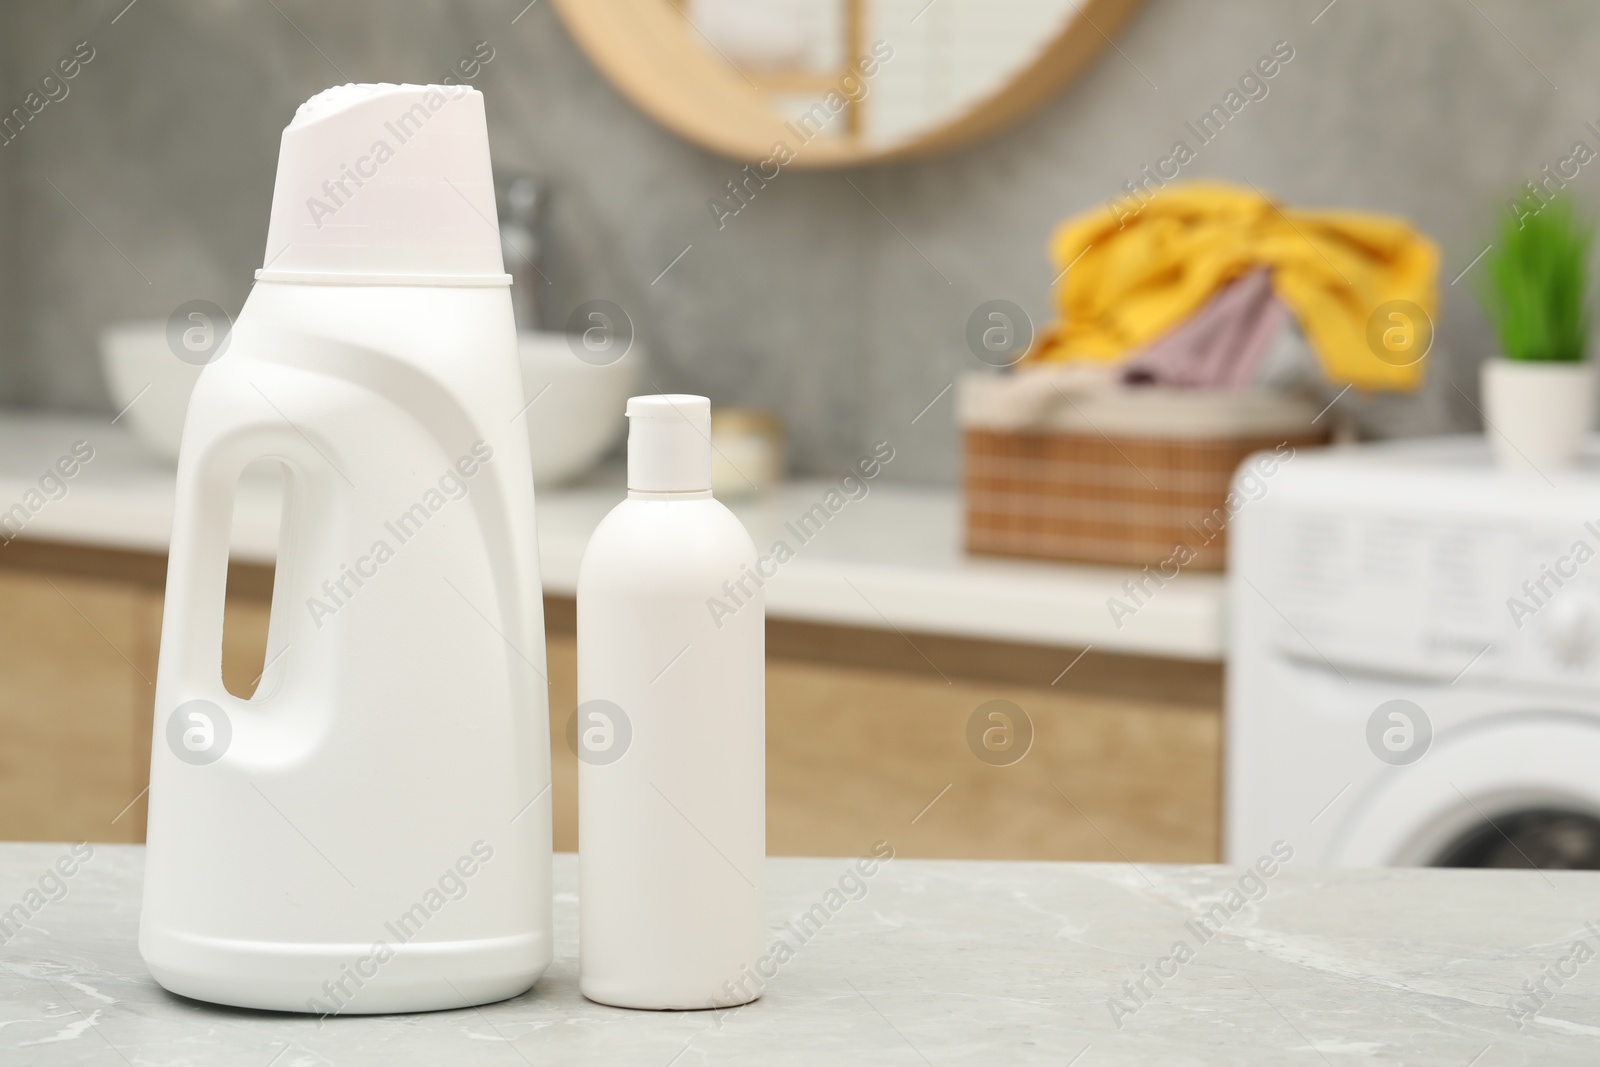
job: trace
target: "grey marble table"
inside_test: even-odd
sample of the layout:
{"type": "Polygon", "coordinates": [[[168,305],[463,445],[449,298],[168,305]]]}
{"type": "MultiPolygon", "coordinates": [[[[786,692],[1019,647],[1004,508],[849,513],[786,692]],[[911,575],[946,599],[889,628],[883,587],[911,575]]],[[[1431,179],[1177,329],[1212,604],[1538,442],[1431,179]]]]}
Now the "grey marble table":
{"type": "MultiPolygon", "coordinates": [[[[728,1014],[631,1012],[590,1004],[576,990],[576,858],[556,857],[556,963],[532,993],[486,1008],[406,1016],[315,1018],[212,1007],[164,993],[143,968],[135,943],[143,852],[136,846],[98,846],[59,900],[46,902],[0,949],[0,1065],[100,1064],[307,1067],[314,1065],[598,1064],[688,1067],[702,1063],[851,1064],[1316,1064],[1397,1063],[1476,1067],[1597,1063],[1600,1051],[1600,875],[1578,873],[1302,870],[1289,863],[1263,879],[1231,868],[891,860],[857,888],[843,859],[771,859],[768,868],[770,926],[794,951],[757,1003],[728,1014]],[[803,941],[788,922],[819,903],[828,913],[820,930],[803,941]]],[[[65,846],[0,844],[0,912],[25,899],[65,846]]]]}

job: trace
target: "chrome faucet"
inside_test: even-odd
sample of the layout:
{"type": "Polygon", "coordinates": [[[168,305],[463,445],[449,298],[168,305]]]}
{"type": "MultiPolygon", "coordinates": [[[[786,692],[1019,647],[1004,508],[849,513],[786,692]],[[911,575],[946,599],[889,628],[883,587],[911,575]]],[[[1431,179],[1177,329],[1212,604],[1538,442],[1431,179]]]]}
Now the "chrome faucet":
{"type": "Polygon", "coordinates": [[[539,218],[545,198],[544,190],[539,180],[527,175],[512,175],[504,184],[499,227],[505,268],[512,278],[510,289],[515,324],[519,331],[534,331],[541,327],[541,288],[546,282],[541,263],[541,243],[539,237],[539,218]]]}

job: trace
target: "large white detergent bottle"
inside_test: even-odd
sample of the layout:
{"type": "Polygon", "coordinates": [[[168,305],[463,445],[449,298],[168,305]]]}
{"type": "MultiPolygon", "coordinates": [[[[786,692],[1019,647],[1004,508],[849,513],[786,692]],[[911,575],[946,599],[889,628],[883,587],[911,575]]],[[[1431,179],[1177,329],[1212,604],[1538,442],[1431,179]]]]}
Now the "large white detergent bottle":
{"type": "Polygon", "coordinates": [[[179,995],[252,1008],[324,1013],[444,1009],[502,999],[528,990],[551,961],[551,809],[544,643],[533,499],[514,326],[498,238],[482,96],[468,87],[347,84],[307,101],[283,134],[264,266],[232,332],[229,347],[201,373],[184,426],[156,693],[146,871],[139,949],[156,980],[179,995]],[[235,485],[244,466],[262,458],[282,461],[287,484],[264,675],[250,700],[230,696],[219,675],[224,593],[235,485]]]}

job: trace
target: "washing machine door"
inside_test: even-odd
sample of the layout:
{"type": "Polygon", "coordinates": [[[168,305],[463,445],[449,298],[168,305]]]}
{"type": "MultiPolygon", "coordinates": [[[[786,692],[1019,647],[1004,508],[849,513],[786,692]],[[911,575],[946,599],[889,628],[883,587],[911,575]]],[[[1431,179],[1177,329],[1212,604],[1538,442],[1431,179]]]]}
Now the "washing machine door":
{"type": "Polygon", "coordinates": [[[1600,869],[1600,720],[1570,713],[1529,711],[1495,715],[1437,737],[1434,746],[1418,763],[1388,769],[1355,804],[1334,839],[1335,863],[1350,866],[1438,866],[1537,867],[1543,869],[1600,869]]]}

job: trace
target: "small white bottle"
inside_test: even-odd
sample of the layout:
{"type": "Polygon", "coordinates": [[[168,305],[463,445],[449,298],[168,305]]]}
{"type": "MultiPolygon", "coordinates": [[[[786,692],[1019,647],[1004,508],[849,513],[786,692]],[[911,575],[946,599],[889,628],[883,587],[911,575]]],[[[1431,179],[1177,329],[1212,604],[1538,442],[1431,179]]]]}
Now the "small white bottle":
{"type": "Polygon", "coordinates": [[[628,496],[596,528],[581,563],[577,590],[578,684],[575,742],[579,758],[580,916],[580,989],[591,1001],[635,1009],[698,1009],[730,1006],[755,1000],[768,976],[759,974],[766,938],[762,890],[765,840],[764,606],[755,546],[740,521],[711,494],[710,403],[704,396],[662,395],[629,399],[628,496]]]}

